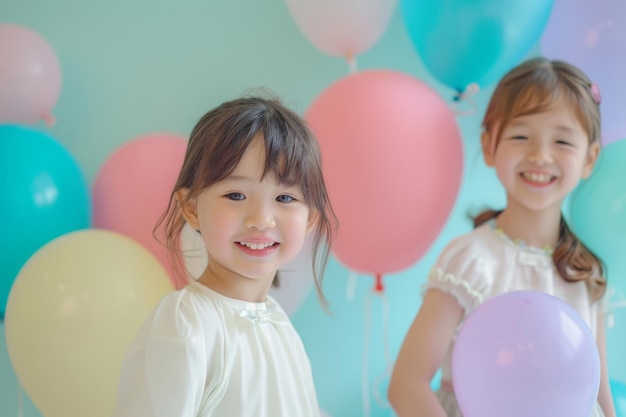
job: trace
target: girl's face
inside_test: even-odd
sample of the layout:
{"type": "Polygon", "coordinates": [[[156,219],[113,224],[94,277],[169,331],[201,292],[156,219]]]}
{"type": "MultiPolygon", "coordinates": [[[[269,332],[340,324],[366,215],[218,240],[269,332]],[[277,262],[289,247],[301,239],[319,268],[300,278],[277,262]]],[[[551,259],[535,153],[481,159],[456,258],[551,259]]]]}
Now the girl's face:
{"type": "Polygon", "coordinates": [[[581,178],[585,178],[590,175],[599,151],[598,143],[590,144],[585,130],[569,106],[558,103],[550,109],[544,112],[526,115],[515,118],[502,130],[500,138],[495,146],[491,146],[493,138],[489,138],[487,132],[483,138],[483,149],[487,165],[495,167],[497,174],[507,193],[508,207],[517,206],[533,211],[549,209],[560,210],[563,200],[576,186],[581,178]]]}
{"type": "Polygon", "coordinates": [[[265,156],[263,137],[259,136],[253,140],[235,169],[228,177],[204,190],[195,201],[183,208],[187,220],[193,228],[199,229],[208,253],[209,269],[224,279],[263,280],[263,285],[271,283],[278,269],[297,255],[301,249],[306,235],[314,227],[314,220],[298,186],[279,185],[271,174],[261,179],[264,168],[265,156]]]}

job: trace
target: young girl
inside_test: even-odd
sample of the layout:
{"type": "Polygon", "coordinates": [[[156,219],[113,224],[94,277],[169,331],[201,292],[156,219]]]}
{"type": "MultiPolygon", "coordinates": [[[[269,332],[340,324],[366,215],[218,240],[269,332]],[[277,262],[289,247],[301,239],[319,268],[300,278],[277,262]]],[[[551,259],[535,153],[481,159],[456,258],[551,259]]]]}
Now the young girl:
{"type": "Polygon", "coordinates": [[[200,232],[210,260],[203,274],[183,288],[166,296],[146,321],[126,355],[122,368],[115,417],[174,417],[250,416],[261,417],[320,416],[309,361],[303,345],[286,314],[268,292],[279,268],[298,254],[308,233],[313,233],[314,265],[318,294],[323,302],[320,273],[326,264],[335,221],[322,174],[319,148],[303,120],[275,99],[248,97],[224,103],[204,116],[193,129],[182,168],[171,197],[169,207],[160,222],[165,222],[167,243],[183,277],[182,258],[178,246],[178,238],[185,222],[200,232]]]}
{"type": "Polygon", "coordinates": [[[482,149],[486,164],[494,168],[506,192],[507,204],[503,210],[484,212],[476,218],[474,231],[453,240],[444,250],[429,274],[421,307],[407,334],[398,356],[389,387],[389,400],[399,416],[462,417],[456,401],[451,373],[451,360],[455,337],[464,320],[482,301],[508,291],[535,290],[558,296],[572,305],[587,322],[596,338],[601,359],[601,381],[598,400],[592,416],[615,417],[615,412],[608,384],[605,348],[604,314],[601,301],[606,288],[601,261],[583,245],[569,229],[561,213],[562,202],[581,180],[590,175],[600,149],[599,90],[580,70],[564,62],[536,58],[523,63],[506,74],[495,89],[483,120],[482,149]],[[439,367],[442,371],[441,388],[434,394],[430,388],[430,381],[439,367]]]}

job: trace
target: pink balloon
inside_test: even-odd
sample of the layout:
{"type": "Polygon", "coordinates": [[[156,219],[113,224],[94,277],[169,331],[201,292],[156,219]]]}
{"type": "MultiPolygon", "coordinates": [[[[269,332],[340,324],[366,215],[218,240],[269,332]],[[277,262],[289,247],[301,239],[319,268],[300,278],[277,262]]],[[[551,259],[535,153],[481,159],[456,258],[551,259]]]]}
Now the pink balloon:
{"type": "Polygon", "coordinates": [[[463,153],[460,133],[453,113],[445,102],[435,91],[419,80],[403,73],[386,70],[372,70],[353,74],[340,80],[325,90],[313,103],[306,116],[319,140],[323,155],[324,170],[331,200],[340,223],[337,237],[332,249],[338,259],[353,270],[377,274],[399,271],[408,267],[419,259],[431,245],[446,221],[458,193],[463,169],[463,153]]]}
{"type": "Polygon", "coordinates": [[[599,355],[593,334],[578,312],[568,304],[557,297],[536,291],[513,291],[489,299],[471,313],[461,328],[457,337],[452,359],[453,385],[459,405],[465,417],[512,417],[551,416],[558,417],[589,416],[596,402],[600,380],[600,366],[599,355]]]}
{"type": "Polygon", "coordinates": [[[112,230],[132,238],[144,246],[159,259],[176,285],[173,269],[169,263],[166,248],[154,238],[152,231],[158,219],[167,206],[170,195],[180,170],[188,142],[181,137],[173,134],[149,134],[135,139],[121,147],[106,160],[96,177],[93,189],[93,227],[112,230]]]}
{"type": "Polygon", "coordinates": [[[601,109],[603,136],[601,142],[605,145],[626,138],[626,123],[624,123],[624,112],[626,108],[626,84],[623,79],[626,72],[626,3],[622,0],[602,0],[598,1],[580,0],[555,0],[553,10],[540,42],[542,54],[549,58],[566,60],[580,67],[599,86],[602,98],[601,109]]]}
{"type": "Polygon", "coordinates": [[[379,40],[389,24],[396,7],[397,0],[285,0],[292,17],[301,31],[310,42],[321,51],[330,55],[350,58],[371,48],[379,40]]]}
{"type": "Polygon", "coordinates": [[[43,119],[49,124],[55,123],[51,112],[59,97],[61,82],[61,68],[55,53],[53,49],[47,41],[37,33],[25,27],[14,24],[0,24],[0,123],[15,123],[32,125],[43,119]]]}

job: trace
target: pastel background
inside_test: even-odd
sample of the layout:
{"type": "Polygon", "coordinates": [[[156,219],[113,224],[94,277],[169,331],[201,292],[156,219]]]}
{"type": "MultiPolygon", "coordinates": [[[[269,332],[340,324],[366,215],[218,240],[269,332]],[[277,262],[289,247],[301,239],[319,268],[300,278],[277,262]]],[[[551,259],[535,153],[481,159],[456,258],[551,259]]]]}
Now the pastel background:
{"type": "MultiPolygon", "coordinates": [[[[390,19],[378,39],[351,62],[323,51],[308,41],[291,14],[284,0],[204,0],[158,1],[0,0],[0,23],[17,23],[38,32],[53,46],[62,68],[62,87],[58,102],[52,111],[57,123],[51,126],[40,123],[35,126],[58,140],[75,159],[92,193],[97,191],[98,175],[113,154],[133,140],[148,135],[157,136],[179,150],[176,140],[185,140],[198,118],[213,106],[261,86],[272,90],[297,111],[304,115],[319,95],[335,82],[350,75],[352,70],[392,70],[405,73],[425,83],[452,107],[457,90],[439,79],[416,49],[406,23],[407,1],[390,7],[390,19]]],[[[471,96],[476,111],[456,116],[462,144],[463,158],[460,187],[445,223],[424,254],[402,271],[383,274],[384,292],[374,292],[374,275],[354,272],[333,257],[326,271],[324,288],[332,315],[323,311],[312,288],[297,298],[288,309],[310,355],[320,406],[328,416],[393,416],[385,398],[390,368],[405,334],[420,304],[420,291],[430,266],[449,239],[472,229],[468,215],[486,207],[500,207],[504,202],[504,194],[493,172],[484,166],[479,147],[480,121],[497,76],[485,76],[478,92],[471,96]]],[[[42,417],[19,385],[7,352],[4,323],[0,323],[0,416],[42,417]]],[[[622,353],[626,337],[626,312],[616,307],[613,327],[608,330],[609,375],[616,385],[626,383],[626,356],[622,353]]],[[[501,72],[525,57],[542,53],[542,38],[529,42],[501,64],[501,72]]],[[[611,118],[611,130],[616,136],[606,140],[606,150],[623,146],[623,127],[611,118]]],[[[626,60],[625,41],[603,61],[618,69],[626,60]]],[[[160,155],[136,168],[136,174],[150,176],[166,156],[160,155]]],[[[558,10],[587,7],[584,2],[555,1],[551,19],[558,10]]],[[[623,88],[619,85],[601,85],[609,103],[624,110],[625,103],[611,97],[611,90],[623,88]]],[[[626,268],[620,263],[609,278],[623,289],[626,268]]],[[[611,250],[624,251],[623,238],[616,238],[611,250]]],[[[626,27],[626,15],[616,17],[613,25],[626,27]]],[[[364,223],[361,239],[375,241],[364,223]]],[[[609,195],[626,195],[625,188],[608,190],[609,195]]],[[[409,178],[403,191],[409,194],[415,191],[409,178]]],[[[616,401],[626,401],[626,389],[619,385],[621,396],[616,401]]],[[[106,222],[93,207],[94,221],[106,222]]],[[[137,185],[137,196],[150,191],[137,185]]],[[[548,25],[543,39],[556,30],[548,25]]],[[[104,303],[116,304],[113,293],[104,303]]],[[[350,160],[346,160],[345,173],[350,174],[350,160]]],[[[613,172],[611,177],[624,178],[623,173],[613,172]]],[[[626,229],[619,229],[616,235],[626,236],[626,229]]],[[[426,201],[433,198],[430,194],[419,196],[426,201]]],[[[393,221],[383,217],[376,220],[382,223],[393,221]]],[[[461,103],[464,110],[471,109],[469,104],[461,103]]],[[[590,234],[601,227],[592,226],[590,234]]]]}

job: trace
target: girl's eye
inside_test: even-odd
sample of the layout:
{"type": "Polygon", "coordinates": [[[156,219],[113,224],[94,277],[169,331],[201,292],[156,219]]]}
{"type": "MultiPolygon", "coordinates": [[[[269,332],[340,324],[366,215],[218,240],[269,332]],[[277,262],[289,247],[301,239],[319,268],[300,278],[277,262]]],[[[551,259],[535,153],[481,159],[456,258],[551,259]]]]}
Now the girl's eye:
{"type": "Polygon", "coordinates": [[[567,141],[563,140],[557,140],[556,143],[560,145],[571,145],[571,143],[567,141]]]}
{"type": "Polygon", "coordinates": [[[514,137],[513,135],[511,139],[516,140],[526,140],[527,138],[526,136],[520,135],[515,135],[514,137]]]}
{"type": "Polygon", "coordinates": [[[279,195],[276,199],[276,201],[283,203],[288,203],[295,200],[294,198],[288,195],[279,195]]]}
{"type": "Polygon", "coordinates": [[[245,197],[242,193],[238,193],[234,192],[236,193],[230,193],[225,196],[231,200],[237,201],[244,200],[245,198],[245,197]]]}

